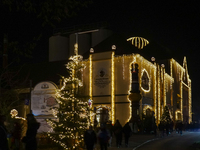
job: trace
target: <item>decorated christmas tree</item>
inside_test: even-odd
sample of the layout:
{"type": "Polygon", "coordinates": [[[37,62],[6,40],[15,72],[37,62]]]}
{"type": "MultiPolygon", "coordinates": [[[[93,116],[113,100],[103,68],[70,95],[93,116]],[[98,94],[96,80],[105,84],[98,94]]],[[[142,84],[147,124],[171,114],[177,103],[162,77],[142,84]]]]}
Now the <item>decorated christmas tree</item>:
{"type": "Polygon", "coordinates": [[[55,118],[56,119],[49,119],[47,120],[48,124],[52,127],[50,131],[48,132],[48,136],[55,142],[59,144],[63,149],[70,150],[75,149],[79,149],[83,146],[84,132],[88,126],[89,120],[89,111],[88,98],[81,96],[84,94],[81,94],[81,89],[82,83],[80,79],[82,69],[84,69],[84,65],[82,62],[82,56],[75,54],[74,56],[70,57],[70,60],[66,66],[66,67],[69,71],[70,76],[67,78],[62,77],[63,81],[63,85],[62,88],[57,91],[56,96],[57,101],[59,104],[59,108],[54,108],[53,110],[53,114],[55,118]]]}
{"type": "Polygon", "coordinates": [[[165,124],[170,124],[172,121],[171,116],[170,118],[169,108],[166,106],[165,105],[163,113],[161,117],[161,120],[160,121],[165,124]]]}

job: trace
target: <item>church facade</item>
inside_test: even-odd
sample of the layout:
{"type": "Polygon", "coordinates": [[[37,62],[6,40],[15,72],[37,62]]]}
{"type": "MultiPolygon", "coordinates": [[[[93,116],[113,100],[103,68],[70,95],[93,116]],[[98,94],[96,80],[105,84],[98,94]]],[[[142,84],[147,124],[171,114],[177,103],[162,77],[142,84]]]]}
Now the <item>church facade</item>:
{"type": "MultiPolygon", "coordinates": [[[[183,64],[180,64],[173,58],[165,60],[165,63],[157,63],[153,56],[150,61],[146,59],[141,55],[136,53],[119,55],[116,55],[117,45],[112,45],[109,51],[99,52],[95,53],[95,49],[91,49],[89,58],[83,62],[86,66],[82,74],[83,85],[85,94],[90,96],[93,101],[92,106],[95,113],[95,116],[98,122],[112,121],[113,124],[118,118],[122,124],[124,124],[131,119],[132,114],[130,95],[132,79],[132,70],[134,70],[133,65],[137,64],[139,69],[138,73],[139,91],[140,89],[141,98],[139,101],[139,108],[137,112],[141,120],[143,114],[146,114],[147,110],[153,112],[158,125],[165,106],[168,106],[170,115],[174,122],[178,120],[189,123],[192,122],[192,111],[191,80],[188,73],[186,57],[183,58],[183,64]],[[170,72],[168,74],[166,70],[170,72]]],[[[146,45],[142,39],[138,39],[139,42],[135,43],[135,46],[140,49],[146,45]]],[[[133,38],[132,40],[137,40],[133,38]]]]}

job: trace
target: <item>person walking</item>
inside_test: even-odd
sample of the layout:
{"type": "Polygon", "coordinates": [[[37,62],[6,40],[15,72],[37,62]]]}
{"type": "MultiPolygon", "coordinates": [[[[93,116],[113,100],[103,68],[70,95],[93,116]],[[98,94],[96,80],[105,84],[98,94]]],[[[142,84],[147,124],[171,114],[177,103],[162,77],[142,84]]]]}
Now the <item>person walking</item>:
{"type": "Polygon", "coordinates": [[[107,130],[109,130],[110,136],[110,138],[108,143],[108,147],[111,147],[112,143],[113,131],[113,126],[111,121],[108,121],[106,125],[107,130]]]}
{"type": "Polygon", "coordinates": [[[15,150],[19,150],[20,148],[20,142],[22,129],[21,124],[20,125],[19,120],[16,120],[14,123],[14,127],[12,133],[11,131],[12,141],[11,148],[13,148],[15,150]]]}
{"type": "Polygon", "coordinates": [[[97,143],[97,139],[95,131],[94,131],[92,126],[89,126],[89,129],[85,131],[84,138],[84,140],[87,150],[93,150],[96,143],[97,143]]]}
{"type": "Polygon", "coordinates": [[[118,148],[121,147],[122,139],[122,126],[117,118],[115,125],[114,123],[114,125],[113,129],[116,140],[116,145],[118,148]]]}
{"type": "Polygon", "coordinates": [[[8,142],[7,138],[7,134],[8,134],[7,130],[4,124],[4,123],[6,120],[6,119],[5,115],[0,115],[0,150],[9,150],[8,142]]]}
{"type": "Polygon", "coordinates": [[[25,150],[36,150],[37,148],[37,144],[36,137],[38,128],[39,130],[40,125],[41,124],[37,122],[33,114],[27,114],[27,127],[28,127],[26,132],[26,136],[22,138],[22,142],[26,143],[25,144],[25,150]]]}
{"type": "Polygon", "coordinates": [[[107,150],[108,142],[110,138],[110,134],[108,130],[106,128],[105,124],[101,124],[101,127],[98,133],[98,137],[100,145],[101,150],[107,150]]]}
{"type": "Polygon", "coordinates": [[[122,130],[124,134],[125,142],[125,146],[128,147],[129,139],[132,133],[131,128],[129,124],[129,122],[128,122],[123,126],[123,130],[122,130]]]}

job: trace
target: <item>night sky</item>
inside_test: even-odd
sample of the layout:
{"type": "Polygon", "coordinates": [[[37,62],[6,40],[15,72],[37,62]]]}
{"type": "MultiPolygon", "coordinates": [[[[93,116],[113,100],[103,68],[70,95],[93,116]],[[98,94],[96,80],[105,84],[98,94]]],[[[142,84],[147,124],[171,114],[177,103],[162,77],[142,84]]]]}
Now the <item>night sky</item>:
{"type": "MultiPolygon", "coordinates": [[[[183,56],[187,56],[188,69],[190,77],[192,81],[192,90],[193,110],[200,118],[200,112],[197,111],[200,104],[199,86],[200,82],[199,80],[200,72],[199,70],[200,66],[199,56],[200,24],[200,7],[196,0],[185,2],[187,1],[161,1],[157,2],[143,1],[126,1],[122,0],[118,1],[110,0],[108,1],[95,1],[86,8],[81,8],[76,17],[64,20],[56,27],[68,27],[85,24],[102,22],[104,21],[109,23],[114,30],[129,34],[131,36],[140,36],[149,39],[153,39],[174,52],[174,58],[177,59],[183,60],[183,56]]],[[[1,31],[1,35],[4,32],[12,33],[11,39],[17,39],[21,41],[26,41],[32,36],[42,31],[44,35],[37,45],[37,50],[33,54],[35,60],[44,61],[48,61],[48,39],[53,33],[53,28],[40,28],[41,21],[33,19],[25,14],[13,14],[13,20],[6,19],[6,15],[3,15],[1,10],[1,24],[3,23],[5,30],[1,31]]]]}

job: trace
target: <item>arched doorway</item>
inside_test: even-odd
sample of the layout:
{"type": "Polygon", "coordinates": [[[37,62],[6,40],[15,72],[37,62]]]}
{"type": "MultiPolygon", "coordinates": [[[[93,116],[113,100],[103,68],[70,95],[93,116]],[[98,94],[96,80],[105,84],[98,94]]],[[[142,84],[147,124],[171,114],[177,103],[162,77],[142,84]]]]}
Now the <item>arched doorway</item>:
{"type": "Polygon", "coordinates": [[[110,119],[110,112],[111,114],[110,109],[111,111],[110,107],[104,106],[98,106],[96,109],[96,119],[98,123],[97,127],[98,126],[100,126],[100,124],[108,122],[110,119]]]}

